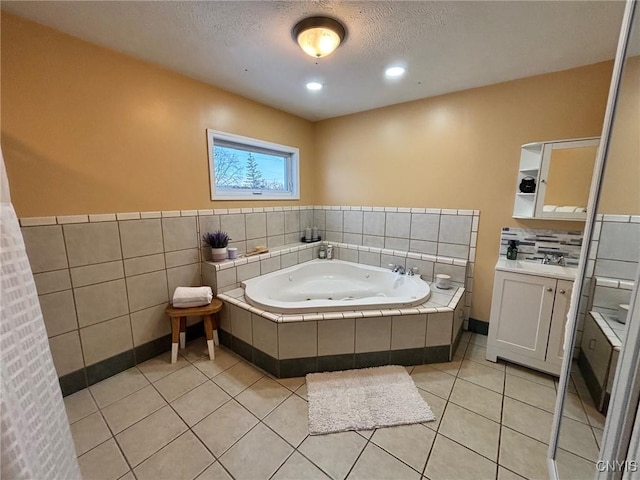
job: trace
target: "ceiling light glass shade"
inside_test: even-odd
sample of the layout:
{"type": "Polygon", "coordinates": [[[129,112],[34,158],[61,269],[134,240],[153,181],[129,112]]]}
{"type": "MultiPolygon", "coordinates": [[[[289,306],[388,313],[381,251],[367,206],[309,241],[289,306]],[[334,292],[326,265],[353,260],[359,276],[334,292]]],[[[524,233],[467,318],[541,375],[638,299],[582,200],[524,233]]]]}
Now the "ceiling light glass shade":
{"type": "Polygon", "coordinates": [[[321,83],[317,82],[310,82],[306,84],[306,88],[313,91],[321,90],[323,87],[323,85],[321,83]]]}
{"type": "Polygon", "coordinates": [[[321,58],[326,56],[333,52],[341,43],[344,39],[346,32],[344,26],[339,22],[333,19],[326,17],[309,17],[299,22],[293,29],[293,36],[305,53],[315,58],[321,58]]]}

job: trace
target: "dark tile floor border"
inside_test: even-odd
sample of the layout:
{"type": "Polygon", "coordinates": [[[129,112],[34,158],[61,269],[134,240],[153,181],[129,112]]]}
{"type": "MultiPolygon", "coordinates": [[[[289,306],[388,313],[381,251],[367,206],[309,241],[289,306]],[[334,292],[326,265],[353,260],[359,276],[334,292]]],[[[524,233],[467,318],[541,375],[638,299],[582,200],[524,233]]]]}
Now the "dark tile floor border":
{"type": "Polygon", "coordinates": [[[469,318],[468,323],[468,331],[479,334],[487,336],[489,331],[489,322],[484,321],[472,318],[469,318]]]}
{"type": "Polygon", "coordinates": [[[590,394],[595,403],[597,410],[601,408],[605,402],[604,394],[605,394],[602,387],[598,381],[596,376],[592,368],[582,350],[579,352],[578,365],[590,394]]]}
{"type": "Polygon", "coordinates": [[[277,378],[286,378],[303,376],[310,373],[372,367],[387,365],[403,365],[407,366],[432,363],[442,363],[450,360],[451,345],[434,346],[430,347],[387,351],[321,356],[290,359],[277,359],[223,330],[219,329],[220,342],[245,359],[277,378]]]}
{"type": "MultiPolygon", "coordinates": [[[[394,364],[401,365],[414,365],[428,363],[440,363],[449,361],[451,346],[447,345],[433,347],[339,355],[335,355],[279,360],[259,350],[242,340],[219,328],[218,331],[220,343],[255,365],[278,378],[285,378],[302,376],[308,373],[370,367],[394,364]]],[[[166,352],[171,350],[171,335],[167,335],[63,376],[59,380],[63,396],[67,396],[166,352]]],[[[187,342],[203,336],[201,323],[187,327],[187,342]]]]}
{"type": "MultiPolygon", "coordinates": [[[[58,377],[63,396],[67,396],[119,373],[154,357],[171,350],[171,335],[166,335],[101,361],[65,375],[58,377]]],[[[198,323],[187,327],[186,334],[187,342],[203,336],[203,324],[198,323]]]]}

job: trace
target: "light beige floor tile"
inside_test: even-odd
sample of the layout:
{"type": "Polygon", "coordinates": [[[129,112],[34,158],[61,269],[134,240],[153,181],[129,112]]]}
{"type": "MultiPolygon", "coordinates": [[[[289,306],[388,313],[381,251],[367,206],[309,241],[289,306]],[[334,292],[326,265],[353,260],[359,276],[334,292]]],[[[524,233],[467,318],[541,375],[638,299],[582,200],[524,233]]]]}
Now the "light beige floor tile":
{"type": "Polygon", "coordinates": [[[187,426],[169,406],[166,406],[115,436],[127,459],[132,467],[136,466],[187,430],[187,426]]]}
{"type": "Polygon", "coordinates": [[[105,407],[102,412],[109,426],[114,434],[119,433],[130,426],[166,405],[166,402],[153,386],[149,385],[140,390],[105,407]]]}
{"type": "Polygon", "coordinates": [[[411,373],[415,367],[416,366],[404,366],[404,367],[408,374],[412,374],[411,373]]]}
{"type": "Polygon", "coordinates": [[[177,362],[174,364],[171,363],[171,352],[167,352],[159,356],[146,361],[138,365],[139,370],[143,373],[148,380],[153,383],[170,374],[188,365],[189,363],[182,355],[178,355],[177,362]]]}
{"type": "Polygon", "coordinates": [[[469,343],[474,333],[466,330],[464,330],[461,335],[460,342],[461,343],[469,343]]]}
{"type": "Polygon", "coordinates": [[[325,474],[317,467],[299,453],[295,451],[280,468],[270,480],[329,480],[329,477],[325,474]]]}
{"type": "Polygon", "coordinates": [[[567,451],[578,455],[594,462],[598,460],[599,449],[592,431],[591,427],[582,423],[569,418],[564,417],[561,423],[559,443],[559,447],[567,451]]]}
{"type": "Polygon", "coordinates": [[[244,362],[240,362],[213,378],[213,381],[217,384],[231,396],[235,396],[263,377],[263,374],[255,368],[244,362]]]}
{"type": "Polygon", "coordinates": [[[133,470],[138,480],[172,480],[176,479],[185,480],[192,480],[216,460],[191,431],[187,431],[157,452],[133,470]]]}
{"type": "Polygon", "coordinates": [[[118,479],[119,480],[136,480],[134,474],[130,471],[123,476],[118,479]]]}
{"type": "Polygon", "coordinates": [[[438,432],[472,450],[488,458],[493,461],[497,461],[498,447],[500,432],[500,426],[499,424],[479,415],[469,411],[452,403],[448,403],[446,409],[445,413],[438,432]]]}
{"type": "Polygon", "coordinates": [[[191,365],[187,366],[155,382],[154,385],[165,399],[166,399],[169,403],[208,380],[207,376],[203,374],[200,370],[191,365]]]}
{"type": "Polygon", "coordinates": [[[514,375],[542,385],[546,386],[550,388],[555,388],[555,377],[524,367],[514,364],[507,364],[506,369],[507,375],[514,375]]]}
{"type": "Polygon", "coordinates": [[[505,391],[505,395],[520,401],[547,411],[553,413],[555,408],[556,394],[555,389],[547,387],[513,375],[508,375],[506,379],[505,391]]]}
{"type": "Polygon", "coordinates": [[[76,455],[80,456],[108,439],[112,436],[102,416],[99,412],[95,412],[70,426],[71,432],[73,438],[76,451],[76,455]]]}
{"type": "Polygon", "coordinates": [[[291,395],[264,419],[264,423],[266,424],[292,445],[296,447],[305,439],[308,434],[308,403],[296,395],[291,395]]]}
{"type": "Polygon", "coordinates": [[[486,348],[487,347],[470,343],[465,353],[464,358],[468,360],[471,360],[484,366],[495,369],[504,373],[505,369],[505,363],[500,360],[496,362],[493,362],[486,359],[486,348]]]}
{"type": "Polygon", "coordinates": [[[439,434],[436,439],[425,470],[425,476],[432,480],[476,480],[495,479],[497,467],[495,463],[439,434]]]}
{"type": "Polygon", "coordinates": [[[197,478],[197,480],[232,480],[232,478],[224,468],[219,462],[215,462],[210,466],[201,474],[197,478]]]}
{"type": "Polygon", "coordinates": [[[450,397],[450,401],[486,417],[500,423],[502,406],[502,396],[498,393],[462,379],[458,378],[455,383],[450,397]]]}
{"type": "Polygon", "coordinates": [[[504,387],[504,373],[497,369],[485,366],[476,362],[465,359],[458,373],[458,377],[502,394],[504,387]]]}
{"type": "Polygon", "coordinates": [[[504,400],[502,424],[511,429],[547,444],[549,443],[553,418],[553,414],[505,396],[504,400]]]}
{"type": "Polygon", "coordinates": [[[273,378],[279,383],[293,392],[294,392],[304,384],[306,380],[305,377],[293,377],[289,378],[280,378],[282,379],[273,378]]]}
{"type": "Polygon", "coordinates": [[[416,367],[412,373],[411,377],[416,385],[421,389],[434,394],[442,398],[446,399],[448,398],[455,381],[455,377],[425,365],[421,365],[416,367]]]}
{"type": "Polygon", "coordinates": [[[231,399],[231,397],[213,382],[207,381],[184,395],[171,402],[172,406],[184,421],[191,427],[231,399]]]}
{"type": "Polygon", "coordinates": [[[385,451],[370,442],[366,447],[347,478],[353,480],[371,480],[404,479],[408,480],[413,479],[419,480],[422,474],[413,470],[403,463],[385,451]]]}
{"type": "Polygon", "coordinates": [[[464,356],[469,345],[469,343],[467,342],[460,341],[459,345],[458,346],[454,352],[454,356],[463,357],[465,357],[464,356]]]}
{"type": "Polygon", "coordinates": [[[591,426],[595,428],[604,429],[605,422],[607,418],[593,406],[584,403],[584,409],[588,418],[588,422],[591,426]]]}
{"type": "Polygon", "coordinates": [[[194,361],[192,364],[210,378],[212,378],[227,370],[241,361],[239,357],[227,350],[219,349],[216,353],[214,361],[209,359],[208,354],[194,361]]]}
{"type": "Polygon", "coordinates": [[[209,449],[218,458],[239,439],[258,423],[258,419],[238,403],[234,400],[230,400],[192,428],[194,432],[209,449]]]}
{"type": "Polygon", "coordinates": [[[362,436],[366,439],[369,440],[375,432],[375,430],[360,430],[355,432],[362,436]]]}
{"type": "Polygon", "coordinates": [[[377,429],[371,438],[371,441],[396,457],[414,469],[421,473],[424,469],[428,455],[435,437],[436,433],[420,424],[407,425],[377,429]]]}
{"type": "MultiPolygon", "coordinates": [[[[205,337],[199,337],[197,339],[187,343],[184,350],[183,348],[180,352],[180,354],[185,357],[188,361],[192,363],[205,356],[209,357],[208,356],[208,349],[205,337]]],[[[216,354],[218,353],[218,349],[222,350],[224,348],[218,345],[216,348],[216,354]]]]}
{"type": "Polygon", "coordinates": [[[264,417],[293,393],[281,385],[277,382],[268,377],[263,377],[255,383],[235,397],[237,401],[243,405],[256,416],[261,419],[264,417]]]}
{"type": "Polygon", "coordinates": [[[438,363],[431,363],[427,365],[432,368],[433,368],[442,372],[447,373],[451,375],[456,376],[462,364],[463,357],[458,357],[454,356],[452,361],[448,362],[438,363]]]}
{"type": "Polygon", "coordinates": [[[272,476],[293,451],[293,448],[264,425],[260,423],[219,458],[220,463],[236,478],[245,478],[249,479],[260,478],[266,479],[272,476]]]}
{"type": "Polygon", "coordinates": [[[560,479],[574,480],[588,479],[595,478],[596,473],[595,462],[589,461],[561,449],[559,449],[557,453],[556,463],[560,479]]]}
{"type": "Polygon", "coordinates": [[[90,390],[99,408],[103,408],[107,405],[116,401],[148,385],[149,381],[146,378],[138,369],[134,367],[89,387],[90,390]]]}
{"type": "Polygon", "coordinates": [[[97,411],[98,409],[88,389],[84,389],[63,398],[67,415],[70,424],[75,422],[97,411]]]}
{"type": "Polygon", "coordinates": [[[440,424],[445,410],[446,400],[439,397],[423,390],[419,389],[419,392],[422,397],[427,403],[431,409],[435,417],[435,421],[425,422],[422,424],[435,431],[437,430],[440,424]]]}
{"type": "Polygon", "coordinates": [[[97,447],[81,456],[78,459],[80,470],[83,480],[115,480],[123,476],[129,471],[129,467],[115,441],[111,438],[97,447]]]}
{"type": "Polygon", "coordinates": [[[527,480],[521,476],[501,466],[499,466],[498,469],[498,473],[497,480],[527,480]]]}
{"type": "Polygon", "coordinates": [[[603,429],[592,427],[593,433],[595,438],[599,448],[602,444],[603,430],[603,429]]]}
{"type": "Polygon", "coordinates": [[[295,392],[296,394],[305,400],[308,401],[308,393],[307,386],[306,382],[298,388],[295,392]]]}
{"type": "Polygon", "coordinates": [[[530,479],[544,479],[548,478],[548,474],[546,458],[548,447],[546,444],[537,441],[503,426],[501,434],[499,464],[520,475],[530,479]]]}
{"type": "Polygon", "coordinates": [[[363,437],[353,432],[345,432],[326,435],[312,436],[307,437],[298,449],[301,453],[335,480],[340,480],[344,479],[360,454],[367,442],[363,437]]]}
{"type": "MultiPolygon", "coordinates": [[[[578,395],[567,392],[564,403],[563,410],[563,415],[583,423],[589,424],[588,417],[586,411],[590,406],[584,406],[584,402],[580,398],[578,395]]],[[[594,406],[592,410],[596,411],[594,406]]]]}
{"type": "Polygon", "coordinates": [[[473,333],[470,338],[469,343],[473,344],[486,347],[487,343],[488,336],[479,334],[477,333],[473,333]]]}

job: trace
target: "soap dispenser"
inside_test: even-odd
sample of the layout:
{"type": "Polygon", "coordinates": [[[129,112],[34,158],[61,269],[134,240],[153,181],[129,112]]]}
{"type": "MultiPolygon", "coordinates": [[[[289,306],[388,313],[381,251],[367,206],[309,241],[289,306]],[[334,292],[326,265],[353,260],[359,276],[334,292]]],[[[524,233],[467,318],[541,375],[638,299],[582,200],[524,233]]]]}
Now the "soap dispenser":
{"type": "Polygon", "coordinates": [[[517,260],[517,256],[518,252],[517,243],[515,240],[510,240],[509,243],[507,250],[506,258],[509,260],[517,260]]]}

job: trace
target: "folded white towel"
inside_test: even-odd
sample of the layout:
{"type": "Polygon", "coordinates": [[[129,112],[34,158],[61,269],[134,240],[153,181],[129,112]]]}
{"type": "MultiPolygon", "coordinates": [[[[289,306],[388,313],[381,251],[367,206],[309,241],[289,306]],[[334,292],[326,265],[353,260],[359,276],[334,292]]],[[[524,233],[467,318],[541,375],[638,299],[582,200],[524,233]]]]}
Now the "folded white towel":
{"type": "Polygon", "coordinates": [[[213,294],[210,286],[204,286],[202,287],[177,287],[174,292],[172,304],[174,308],[187,308],[207,305],[213,300],[213,294]]]}
{"type": "Polygon", "coordinates": [[[575,212],[576,208],[579,208],[575,206],[560,206],[562,207],[558,207],[555,211],[557,212],[566,213],[571,213],[575,212]]]}
{"type": "Polygon", "coordinates": [[[543,212],[551,212],[555,211],[558,207],[555,205],[544,205],[543,208],[543,212]]]}

